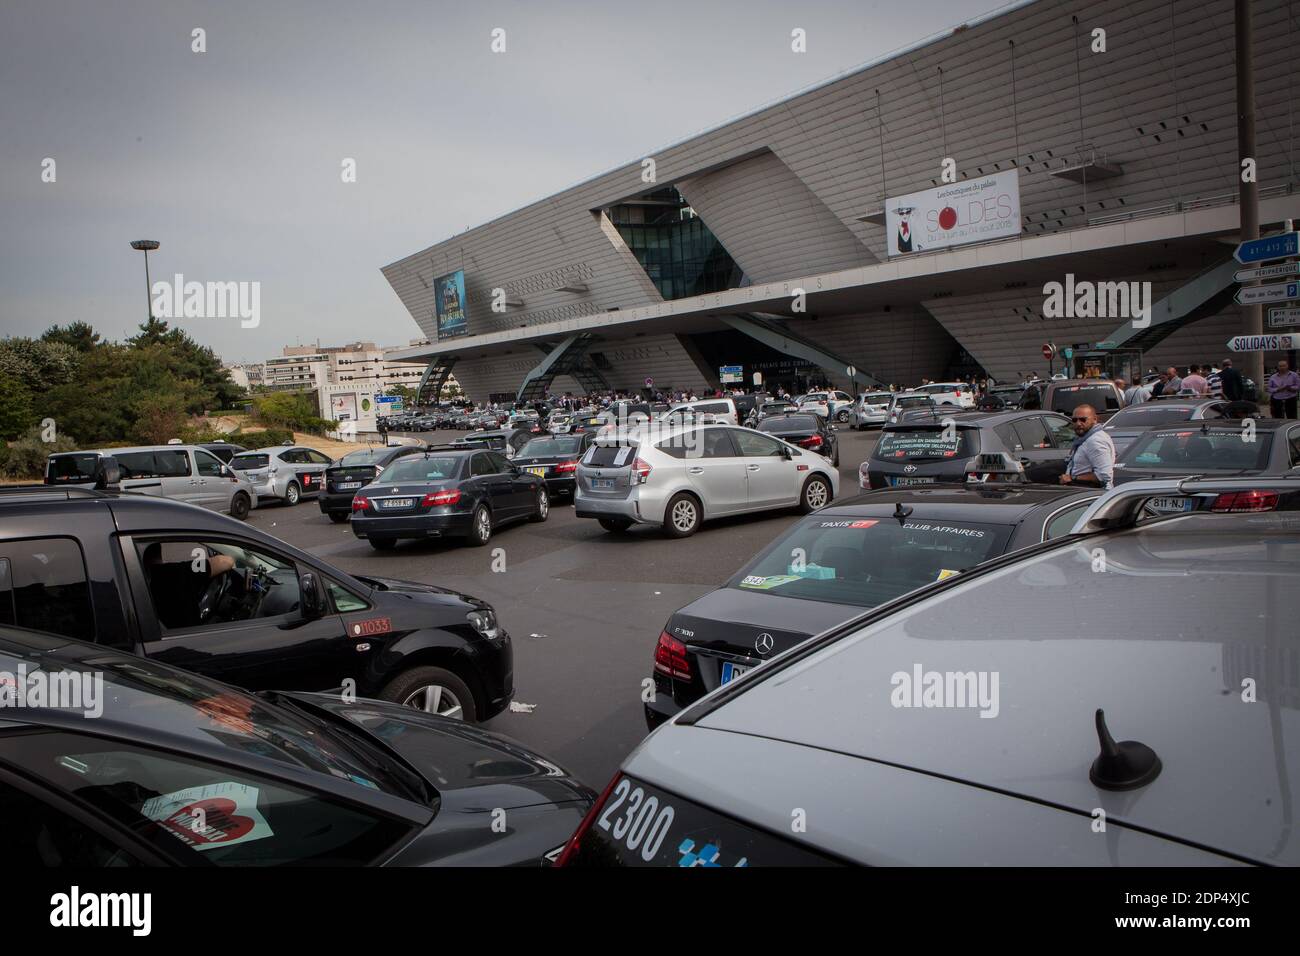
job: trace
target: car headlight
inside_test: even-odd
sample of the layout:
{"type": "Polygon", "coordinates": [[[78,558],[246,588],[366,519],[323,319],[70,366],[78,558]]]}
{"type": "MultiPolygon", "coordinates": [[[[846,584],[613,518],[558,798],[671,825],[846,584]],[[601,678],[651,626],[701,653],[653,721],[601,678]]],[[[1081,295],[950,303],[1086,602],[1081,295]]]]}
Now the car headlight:
{"type": "Polygon", "coordinates": [[[492,639],[498,636],[498,626],[494,610],[490,608],[482,608],[467,612],[466,618],[477,633],[486,638],[492,639]]]}

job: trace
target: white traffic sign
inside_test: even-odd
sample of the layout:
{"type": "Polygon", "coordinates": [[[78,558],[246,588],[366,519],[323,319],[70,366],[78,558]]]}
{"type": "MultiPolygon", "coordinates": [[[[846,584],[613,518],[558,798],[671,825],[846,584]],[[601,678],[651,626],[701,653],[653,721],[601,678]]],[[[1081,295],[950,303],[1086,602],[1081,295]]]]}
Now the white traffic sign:
{"type": "Polygon", "coordinates": [[[1269,328],[1285,328],[1300,325],[1300,308],[1274,308],[1269,310],[1269,328]]]}
{"type": "Polygon", "coordinates": [[[1275,334],[1233,336],[1228,342],[1227,347],[1230,351],[1239,352],[1286,351],[1300,347],[1300,334],[1275,334]]]}
{"type": "Polygon", "coordinates": [[[1287,262],[1278,264],[1239,271],[1234,274],[1234,281],[1239,282],[1277,278],[1295,275],[1300,275],[1300,262],[1287,262]]]}
{"type": "Polygon", "coordinates": [[[1300,299],[1300,282],[1288,282],[1255,287],[1247,287],[1239,289],[1235,296],[1236,304],[1245,305],[1284,301],[1295,299],[1300,299]]]}

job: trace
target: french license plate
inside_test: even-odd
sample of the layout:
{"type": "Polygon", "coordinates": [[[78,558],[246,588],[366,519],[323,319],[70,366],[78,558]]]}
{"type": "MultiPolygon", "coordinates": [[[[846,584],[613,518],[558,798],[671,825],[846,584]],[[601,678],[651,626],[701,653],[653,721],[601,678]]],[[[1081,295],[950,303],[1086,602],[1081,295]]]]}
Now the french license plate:
{"type": "Polygon", "coordinates": [[[526,470],[527,472],[537,476],[545,476],[546,472],[546,469],[542,467],[528,467],[526,470]]]}
{"type": "Polygon", "coordinates": [[[610,478],[592,478],[590,480],[592,489],[612,489],[614,486],[614,479],[610,478]]]}
{"type": "Polygon", "coordinates": [[[738,665],[728,661],[724,661],[722,665],[720,684],[724,685],[743,674],[752,668],[748,666],[738,665]]]}
{"type": "Polygon", "coordinates": [[[1188,497],[1159,497],[1150,499],[1147,506],[1153,511],[1164,514],[1191,512],[1195,507],[1195,499],[1188,497]]]}
{"type": "Polygon", "coordinates": [[[936,479],[929,477],[893,477],[889,480],[892,486],[899,486],[922,485],[935,483],[936,479]]]}
{"type": "Polygon", "coordinates": [[[382,500],[380,504],[382,508],[387,509],[405,508],[413,506],[414,498],[392,498],[382,500]]]}
{"type": "Polygon", "coordinates": [[[363,483],[359,481],[350,481],[348,482],[342,482],[337,486],[342,490],[346,490],[357,489],[361,487],[363,483]]]}

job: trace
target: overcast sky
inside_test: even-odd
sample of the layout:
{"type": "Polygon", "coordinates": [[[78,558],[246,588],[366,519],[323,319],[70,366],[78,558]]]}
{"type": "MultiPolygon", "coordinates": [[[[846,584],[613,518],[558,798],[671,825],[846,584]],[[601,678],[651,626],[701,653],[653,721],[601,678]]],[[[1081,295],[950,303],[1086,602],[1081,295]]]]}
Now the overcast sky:
{"type": "Polygon", "coordinates": [[[131,334],[147,313],[142,257],[127,244],[142,237],[162,242],[150,259],[152,279],[261,282],[260,326],[243,329],[238,318],[176,321],[230,362],[270,358],[285,344],[371,340],[397,346],[420,334],[379,269],[447,237],[1003,5],[1002,0],[580,0],[464,0],[460,2],[401,0],[219,0],[3,0],[0,24],[0,335],[38,334],[51,324],[84,319],[113,340],[131,334]],[[807,53],[790,52],[791,29],[807,30],[807,53]],[[491,53],[491,31],[506,30],[506,53],[491,53]],[[341,162],[357,162],[357,183],[341,183],[341,162]],[[206,30],[206,53],[191,52],[193,29],[206,30]],[[54,159],[55,183],[41,181],[44,159],[54,159]]]}

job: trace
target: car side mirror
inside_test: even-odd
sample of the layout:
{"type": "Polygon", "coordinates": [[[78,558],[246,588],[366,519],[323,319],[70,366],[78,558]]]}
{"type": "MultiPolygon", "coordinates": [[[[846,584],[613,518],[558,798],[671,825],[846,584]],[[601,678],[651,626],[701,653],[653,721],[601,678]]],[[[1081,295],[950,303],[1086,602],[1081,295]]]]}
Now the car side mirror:
{"type": "Polygon", "coordinates": [[[313,572],[305,572],[300,576],[301,598],[301,606],[304,618],[312,621],[325,615],[326,605],[325,597],[318,576],[313,572]]]}
{"type": "Polygon", "coordinates": [[[226,477],[231,477],[231,471],[228,465],[222,464],[220,467],[220,472],[221,476],[226,477]]]}
{"type": "Polygon", "coordinates": [[[786,461],[792,460],[793,456],[791,451],[788,447],[782,446],[780,450],[782,456],[786,461]]]}

